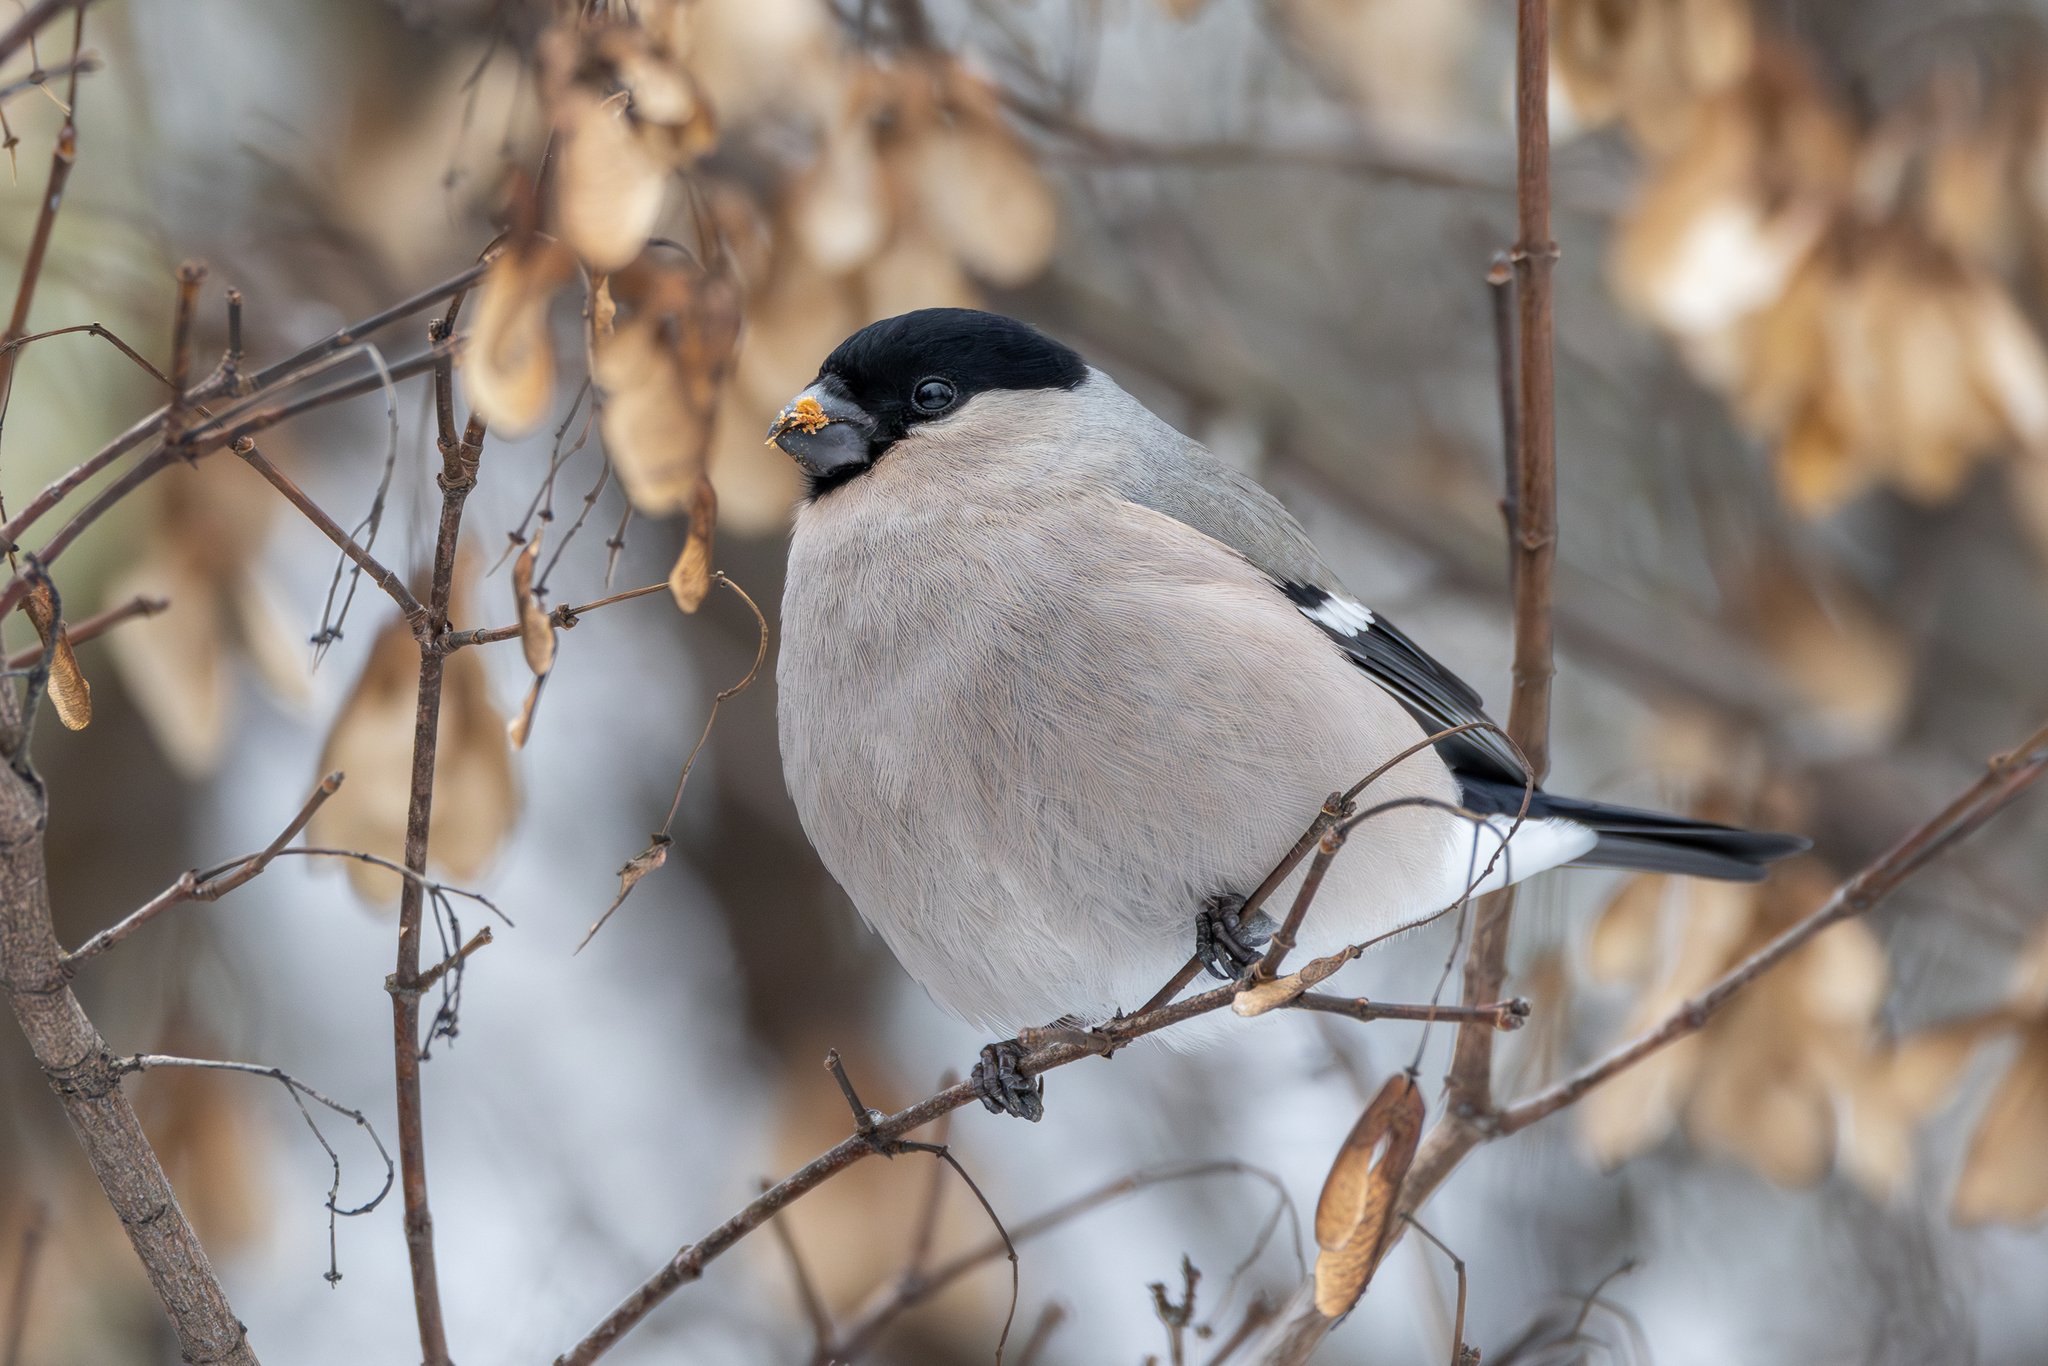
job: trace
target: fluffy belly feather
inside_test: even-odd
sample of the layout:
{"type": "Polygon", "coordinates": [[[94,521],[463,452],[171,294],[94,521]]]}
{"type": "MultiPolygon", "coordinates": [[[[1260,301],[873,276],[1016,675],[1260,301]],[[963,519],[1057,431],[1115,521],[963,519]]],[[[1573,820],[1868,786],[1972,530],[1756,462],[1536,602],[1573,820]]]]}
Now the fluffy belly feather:
{"type": "MultiPolygon", "coordinates": [[[[1334,790],[1346,787],[1422,736],[1416,724],[1240,557],[1166,517],[1126,505],[1080,510],[1069,527],[1040,518],[1026,544],[998,517],[924,520],[890,584],[858,582],[875,557],[854,542],[892,529],[858,524],[850,487],[800,519],[784,606],[779,715],[786,774],[806,830],[830,870],[910,972],[949,1010],[1002,1032],[1069,1014],[1093,1019],[1138,1006],[1188,957],[1194,916],[1209,896],[1252,891],[1334,790]],[[1082,514],[1126,518],[1116,541],[1148,553],[1108,560],[1082,514]]],[[[1361,829],[1337,861],[1305,929],[1311,951],[1390,931],[1440,910],[1447,900],[1445,842],[1463,827],[1441,811],[1395,811],[1361,829]]],[[[1427,750],[1378,781],[1371,797],[1456,799],[1453,779],[1427,750]]]]}

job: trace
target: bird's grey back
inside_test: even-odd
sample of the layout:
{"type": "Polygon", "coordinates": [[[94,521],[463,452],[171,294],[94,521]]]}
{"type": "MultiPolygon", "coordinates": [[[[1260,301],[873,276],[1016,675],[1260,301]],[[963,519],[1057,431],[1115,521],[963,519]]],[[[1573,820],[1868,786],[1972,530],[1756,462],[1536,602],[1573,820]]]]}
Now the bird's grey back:
{"type": "Polygon", "coordinates": [[[1277,582],[1306,585],[1341,593],[1342,587],[1297,522],[1266,489],[1160,419],[1101,372],[1092,368],[1085,386],[1105,440],[1077,443],[1069,457],[1077,461],[1100,462],[1122,498],[1179,520],[1232,548],[1277,582]]]}

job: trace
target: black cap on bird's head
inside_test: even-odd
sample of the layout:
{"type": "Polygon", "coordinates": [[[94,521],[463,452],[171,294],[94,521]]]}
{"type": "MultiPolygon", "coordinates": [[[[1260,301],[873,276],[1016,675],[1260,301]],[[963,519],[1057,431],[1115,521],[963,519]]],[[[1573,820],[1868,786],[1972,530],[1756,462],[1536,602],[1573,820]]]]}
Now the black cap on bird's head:
{"type": "Polygon", "coordinates": [[[813,496],[821,495],[866,471],[897,441],[918,424],[947,416],[979,393],[992,390],[1075,389],[1087,376],[1087,366],[1077,353],[1026,324],[998,314],[959,308],[933,308],[908,313],[872,324],[843,341],[824,362],[815,381],[785,407],[770,430],[769,440],[795,459],[809,477],[813,496]]]}

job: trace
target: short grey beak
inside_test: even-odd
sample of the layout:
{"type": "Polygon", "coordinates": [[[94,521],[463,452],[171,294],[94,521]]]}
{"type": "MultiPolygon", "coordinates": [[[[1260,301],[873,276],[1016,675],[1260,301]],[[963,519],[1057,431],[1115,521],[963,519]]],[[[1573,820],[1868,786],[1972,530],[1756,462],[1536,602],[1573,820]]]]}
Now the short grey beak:
{"type": "Polygon", "coordinates": [[[874,419],[852,402],[832,392],[824,383],[815,383],[801,392],[778,416],[769,433],[769,440],[790,455],[808,473],[819,478],[869,463],[871,438],[875,425],[874,419]]]}

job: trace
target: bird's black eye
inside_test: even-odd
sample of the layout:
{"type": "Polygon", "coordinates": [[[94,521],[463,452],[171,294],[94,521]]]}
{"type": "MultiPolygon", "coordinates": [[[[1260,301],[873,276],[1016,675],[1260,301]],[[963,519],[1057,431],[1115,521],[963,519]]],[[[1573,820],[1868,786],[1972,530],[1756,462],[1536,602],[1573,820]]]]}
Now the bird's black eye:
{"type": "Polygon", "coordinates": [[[913,390],[913,404],[923,413],[936,414],[944,411],[955,402],[956,391],[952,383],[942,378],[931,377],[920,381],[913,390]]]}

